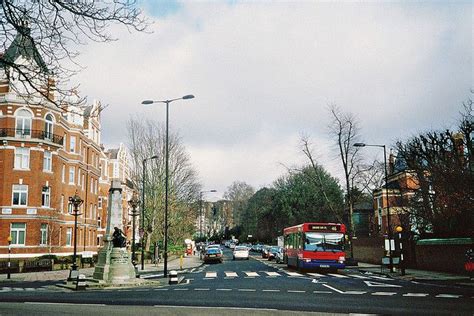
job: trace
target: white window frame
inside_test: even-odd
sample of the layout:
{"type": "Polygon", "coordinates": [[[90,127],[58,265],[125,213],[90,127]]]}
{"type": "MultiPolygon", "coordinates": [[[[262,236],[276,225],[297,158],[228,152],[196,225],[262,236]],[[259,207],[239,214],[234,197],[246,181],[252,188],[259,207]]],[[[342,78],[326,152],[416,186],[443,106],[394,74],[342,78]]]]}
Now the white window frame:
{"type": "Polygon", "coordinates": [[[12,189],[12,206],[27,206],[28,204],[28,185],[20,184],[13,184],[12,189]],[[14,204],[15,196],[16,195],[18,195],[18,204],[14,204]],[[21,203],[22,199],[22,196],[24,196],[25,203],[23,204],[21,203]]]}
{"type": "Polygon", "coordinates": [[[75,167],[73,166],[69,166],[69,184],[74,185],[75,183],[75,167]]]}
{"type": "Polygon", "coordinates": [[[66,242],[65,240],[66,244],[64,244],[68,247],[72,246],[72,228],[70,227],[68,227],[66,231],[66,242]]]}
{"type": "Polygon", "coordinates": [[[26,223],[10,223],[10,235],[12,239],[11,244],[11,245],[16,246],[25,246],[26,244],[26,223]],[[23,242],[21,243],[19,242],[21,233],[23,234],[23,242]],[[12,227],[15,225],[20,225],[22,224],[24,226],[22,227],[12,227]]]}
{"type": "Polygon", "coordinates": [[[15,136],[18,137],[23,138],[27,138],[31,137],[32,123],[32,117],[33,117],[32,113],[27,110],[23,108],[18,110],[15,115],[15,136]]]}
{"type": "Polygon", "coordinates": [[[29,170],[30,154],[30,149],[26,147],[15,147],[14,169],[25,170],[29,170]]]}
{"type": "Polygon", "coordinates": [[[43,186],[42,189],[42,197],[41,201],[42,207],[50,207],[51,203],[51,188],[48,186],[43,186]]]}
{"type": "Polygon", "coordinates": [[[77,184],[79,186],[81,186],[81,170],[82,169],[78,168],[77,184]]]}
{"type": "Polygon", "coordinates": [[[60,212],[63,213],[64,213],[64,199],[65,199],[64,195],[61,195],[60,202],[60,212]]]}
{"type": "Polygon", "coordinates": [[[62,183],[65,183],[65,171],[66,167],[63,163],[62,168],[62,183]]]}
{"type": "Polygon", "coordinates": [[[40,246],[46,246],[48,243],[48,224],[46,223],[41,223],[40,230],[40,246]]]}
{"type": "Polygon", "coordinates": [[[74,153],[76,152],[76,136],[72,135],[70,135],[69,152],[74,153]]]}
{"type": "Polygon", "coordinates": [[[43,171],[52,172],[52,152],[50,151],[44,151],[43,162],[43,171]]]}
{"type": "Polygon", "coordinates": [[[53,138],[53,129],[54,117],[52,114],[48,113],[45,117],[45,126],[44,130],[45,136],[44,134],[45,139],[52,140],[53,138]]]}

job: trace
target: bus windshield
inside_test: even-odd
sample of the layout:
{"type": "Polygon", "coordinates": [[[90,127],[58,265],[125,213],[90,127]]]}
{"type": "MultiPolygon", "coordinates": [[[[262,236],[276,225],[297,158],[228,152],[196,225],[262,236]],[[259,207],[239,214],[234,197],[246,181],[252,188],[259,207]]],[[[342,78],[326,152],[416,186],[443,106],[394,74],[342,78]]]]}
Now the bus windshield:
{"type": "Polygon", "coordinates": [[[340,233],[323,233],[309,232],[305,234],[305,239],[304,250],[311,251],[325,251],[329,252],[342,251],[344,250],[343,246],[344,242],[344,234],[340,233]]]}

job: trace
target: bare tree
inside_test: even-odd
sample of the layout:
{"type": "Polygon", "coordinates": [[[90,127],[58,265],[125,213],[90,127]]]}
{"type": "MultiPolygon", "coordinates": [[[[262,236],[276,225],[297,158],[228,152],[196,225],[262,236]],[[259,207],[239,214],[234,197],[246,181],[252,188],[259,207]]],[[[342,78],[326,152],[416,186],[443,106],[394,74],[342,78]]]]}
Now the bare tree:
{"type": "MultiPolygon", "coordinates": [[[[128,120],[129,146],[134,166],[131,177],[137,188],[143,189],[142,184],[144,175],[142,165],[143,160],[158,155],[158,159],[148,160],[146,165],[145,190],[145,211],[146,245],[147,250],[151,243],[163,240],[164,232],[164,207],[165,185],[165,131],[163,126],[157,122],[147,119],[136,117],[128,120]]],[[[169,195],[168,230],[170,241],[175,242],[181,241],[193,234],[197,211],[195,207],[195,202],[198,198],[201,186],[199,183],[197,173],[193,167],[189,156],[178,134],[171,132],[169,136],[169,195]]]]}
{"type": "Polygon", "coordinates": [[[356,116],[351,113],[344,112],[336,105],[331,105],[329,109],[332,117],[329,127],[329,132],[331,137],[334,141],[343,166],[346,189],[346,204],[348,209],[349,231],[349,237],[351,241],[350,245],[351,251],[351,256],[353,259],[353,254],[352,239],[354,232],[353,212],[354,202],[352,195],[353,186],[352,185],[355,174],[356,168],[360,161],[359,157],[358,148],[353,146],[360,139],[358,122],[356,116]]]}
{"type": "Polygon", "coordinates": [[[248,200],[252,197],[255,192],[255,189],[247,183],[240,181],[234,181],[227,189],[224,195],[224,199],[229,200],[232,206],[233,215],[234,221],[234,226],[239,226],[242,221],[241,216],[243,211],[246,207],[248,200]]]}
{"type": "Polygon", "coordinates": [[[60,88],[68,84],[69,78],[80,70],[81,66],[74,61],[79,53],[76,47],[89,41],[102,42],[107,42],[115,40],[107,30],[111,24],[120,24],[126,26],[129,30],[144,31],[148,24],[137,7],[135,1],[123,0],[97,1],[76,1],[60,0],[24,1],[2,0],[0,4],[0,38],[2,54],[0,58],[0,67],[3,72],[2,80],[8,80],[16,94],[31,103],[40,102],[45,98],[56,105],[61,107],[64,100],[70,101],[78,87],[60,88]],[[27,58],[19,58],[19,54],[27,58]],[[61,81],[61,85],[56,84],[61,81]]]}

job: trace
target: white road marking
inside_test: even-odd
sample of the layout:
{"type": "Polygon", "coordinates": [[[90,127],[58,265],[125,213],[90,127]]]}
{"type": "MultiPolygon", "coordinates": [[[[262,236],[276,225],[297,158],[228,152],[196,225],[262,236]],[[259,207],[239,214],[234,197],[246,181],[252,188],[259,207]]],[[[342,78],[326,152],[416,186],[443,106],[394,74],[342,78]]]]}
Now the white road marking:
{"type": "Polygon", "coordinates": [[[328,275],[333,276],[339,278],[348,278],[347,276],[339,274],[328,273],[328,275]]]}
{"type": "Polygon", "coordinates": [[[217,272],[206,272],[205,278],[216,278],[217,276],[217,272]]]}
{"type": "Polygon", "coordinates": [[[270,290],[262,290],[262,292],[280,292],[280,290],[268,289],[270,290]]]}
{"type": "Polygon", "coordinates": [[[393,279],[385,277],[372,275],[369,277],[381,280],[383,280],[389,281],[393,280],[393,279]]]}
{"type": "Polygon", "coordinates": [[[370,295],[383,296],[392,296],[398,294],[395,292],[374,292],[370,295]]]}
{"type": "Polygon", "coordinates": [[[303,276],[302,274],[295,272],[289,271],[285,271],[289,276],[293,276],[298,277],[303,276]]]}
{"type": "Polygon", "coordinates": [[[208,291],[211,289],[207,288],[195,288],[194,291],[208,291]]]}
{"type": "Polygon", "coordinates": [[[367,293],[366,291],[347,291],[342,294],[357,295],[361,295],[367,293]]]}
{"type": "Polygon", "coordinates": [[[265,273],[269,276],[273,276],[271,277],[277,276],[281,276],[279,273],[270,271],[265,271],[265,273]]]}
{"type": "Polygon", "coordinates": [[[390,284],[383,283],[370,281],[364,281],[364,284],[365,282],[367,286],[372,287],[401,287],[400,285],[390,284]]]}
{"type": "Polygon", "coordinates": [[[311,276],[318,277],[319,278],[320,277],[324,277],[324,275],[317,273],[306,273],[311,276]]]}
{"type": "Polygon", "coordinates": [[[249,292],[254,292],[257,290],[255,289],[238,289],[238,291],[249,292]]]}
{"type": "Polygon", "coordinates": [[[460,298],[461,296],[462,295],[446,294],[438,294],[440,295],[436,295],[435,297],[440,298],[460,298]]]}
{"type": "Polygon", "coordinates": [[[216,289],[216,291],[232,291],[232,289],[223,288],[220,288],[216,289]]]}
{"type": "Polygon", "coordinates": [[[174,289],[174,291],[186,291],[190,289],[187,288],[178,288],[174,289]]]}
{"type": "Polygon", "coordinates": [[[226,277],[238,277],[237,273],[235,272],[225,272],[226,277]]]}
{"type": "Polygon", "coordinates": [[[257,277],[260,275],[256,272],[243,272],[249,277],[257,277]]]}
{"type": "Polygon", "coordinates": [[[347,275],[354,278],[363,279],[369,279],[369,277],[360,275],[347,275]]]}
{"type": "Polygon", "coordinates": [[[330,294],[333,292],[329,291],[313,291],[313,293],[317,294],[322,293],[326,294],[330,294]]]}
{"type": "Polygon", "coordinates": [[[298,290],[287,290],[288,293],[306,293],[306,291],[298,290]]]}
{"type": "Polygon", "coordinates": [[[338,293],[343,294],[344,292],[333,287],[327,284],[324,284],[322,285],[338,293]]]}
{"type": "Polygon", "coordinates": [[[425,297],[429,295],[428,293],[407,293],[402,295],[405,297],[425,297]]]}
{"type": "Polygon", "coordinates": [[[166,288],[157,288],[159,289],[154,289],[154,291],[167,291],[170,289],[166,288]]]}
{"type": "Polygon", "coordinates": [[[46,302],[24,302],[24,304],[35,305],[65,305],[78,306],[76,305],[85,306],[106,306],[106,304],[102,304],[86,303],[64,303],[46,302]]]}

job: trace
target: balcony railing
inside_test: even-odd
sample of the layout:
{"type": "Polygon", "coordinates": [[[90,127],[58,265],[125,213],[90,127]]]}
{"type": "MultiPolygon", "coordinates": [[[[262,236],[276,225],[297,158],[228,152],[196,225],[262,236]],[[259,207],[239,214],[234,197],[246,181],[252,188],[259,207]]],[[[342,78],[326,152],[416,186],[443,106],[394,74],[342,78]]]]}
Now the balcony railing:
{"type": "Polygon", "coordinates": [[[49,141],[59,145],[63,145],[63,137],[43,130],[18,129],[12,128],[0,128],[0,138],[6,137],[10,137],[24,139],[37,139],[49,141]]]}

